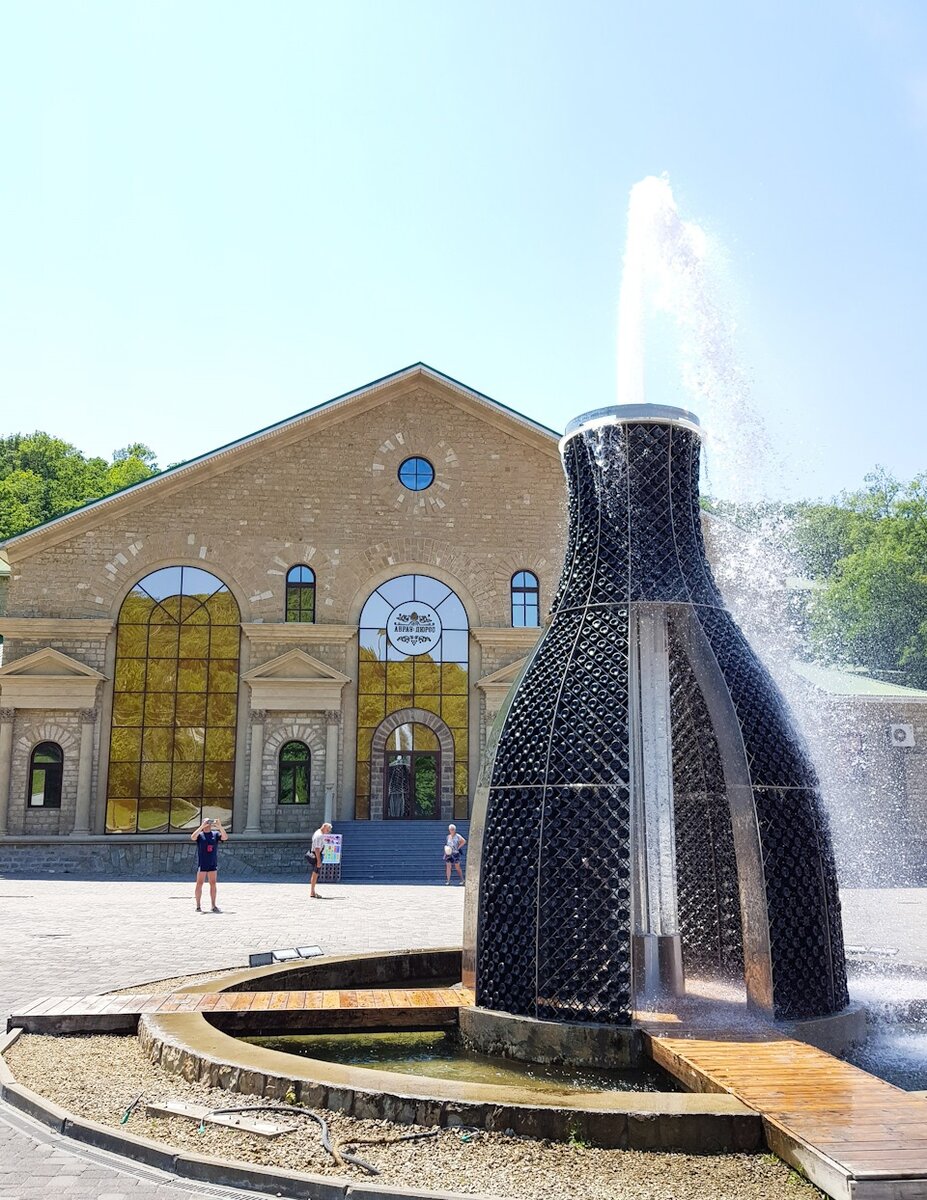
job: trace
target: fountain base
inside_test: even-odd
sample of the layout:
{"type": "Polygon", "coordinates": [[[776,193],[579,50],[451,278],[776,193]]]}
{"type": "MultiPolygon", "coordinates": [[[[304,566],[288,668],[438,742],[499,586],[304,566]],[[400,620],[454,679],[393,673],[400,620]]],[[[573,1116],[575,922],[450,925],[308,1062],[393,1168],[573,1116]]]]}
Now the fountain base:
{"type": "Polygon", "coordinates": [[[642,1034],[636,1027],[585,1023],[553,1022],[475,1007],[461,1009],[459,1015],[459,1034],[464,1047],[483,1054],[539,1064],[605,1068],[631,1068],[639,1066],[646,1058],[642,1034]]]}

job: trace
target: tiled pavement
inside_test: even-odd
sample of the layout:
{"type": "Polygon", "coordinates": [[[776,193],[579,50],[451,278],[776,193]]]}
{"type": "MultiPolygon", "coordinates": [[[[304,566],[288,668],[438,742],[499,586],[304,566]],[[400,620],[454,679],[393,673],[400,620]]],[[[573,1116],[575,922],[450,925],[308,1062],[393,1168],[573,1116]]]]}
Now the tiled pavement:
{"type": "MultiPolygon", "coordinates": [[[[190,881],[120,881],[0,878],[0,1013],[4,1018],[14,1005],[42,994],[85,994],[187,973],[246,966],[249,952],[299,945],[319,945],[328,953],[458,945],[461,939],[463,888],[384,885],[328,886],[322,899],[310,902],[305,881],[220,882],[218,900],[222,913],[194,913],[190,881]]],[[[46,1200],[50,1193],[74,1200],[197,1200],[246,1195],[241,1191],[194,1189],[148,1168],[125,1169],[116,1159],[52,1134],[0,1104],[0,1196],[5,1200],[46,1200]]]]}
{"type": "MultiPolygon", "coordinates": [[[[41,994],[80,995],[177,975],[246,965],[250,951],[316,943],[329,953],[457,945],[461,937],[463,889],[388,885],[329,886],[324,900],[310,901],[305,881],[232,882],[219,884],[221,914],[193,913],[191,881],[93,880],[0,878],[0,1014],[41,994]]],[[[7,1200],[45,1200],[51,1190],[73,1200],[197,1200],[245,1194],[224,1189],[195,1189],[146,1168],[127,1169],[109,1156],[54,1136],[0,1105],[0,1196],[7,1200]]],[[[851,944],[898,948],[895,961],[927,966],[927,890],[900,889],[844,893],[847,941],[851,944]]]]}

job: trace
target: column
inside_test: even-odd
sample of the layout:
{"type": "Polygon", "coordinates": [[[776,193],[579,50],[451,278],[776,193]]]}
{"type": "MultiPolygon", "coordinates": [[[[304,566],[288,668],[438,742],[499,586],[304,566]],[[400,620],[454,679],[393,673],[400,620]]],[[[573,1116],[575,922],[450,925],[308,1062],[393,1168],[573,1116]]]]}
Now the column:
{"type": "Polygon", "coordinates": [[[336,710],[326,711],[325,787],[324,800],[324,821],[330,823],[334,820],[335,802],[337,783],[338,741],[339,724],[341,713],[336,710]]]}
{"type": "Polygon", "coordinates": [[[76,804],[72,836],[84,837],[91,835],[91,787],[93,763],[94,735],[97,712],[95,708],[80,710],[80,734],[76,804]]]}
{"type": "Polygon", "coordinates": [[[253,835],[261,833],[260,823],[264,732],[264,723],[267,713],[263,710],[251,710],[251,726],[250,765],[245,828],[244,833],[253,835]]]}
{"type": "Polygon", "coordinates": [[[0,708],[0,837],[5,836],[7,832],[8,810],[11,778],[12,756],[13,726],[16,711],[12,708],[0,708]]]}

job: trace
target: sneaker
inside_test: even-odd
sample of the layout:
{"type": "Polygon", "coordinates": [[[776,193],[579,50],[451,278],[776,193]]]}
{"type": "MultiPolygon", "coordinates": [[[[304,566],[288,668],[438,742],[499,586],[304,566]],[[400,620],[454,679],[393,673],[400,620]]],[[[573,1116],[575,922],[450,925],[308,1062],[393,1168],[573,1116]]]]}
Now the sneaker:
{"type": "Polygon", "coordinates": [[[223,911],[218,907],[213,905],[211,911],[215,913],[220,913],[223,911]]]}
{"type": "Polygon", "coordinates": [[[201,907],[196,905],[195,912],[200,913],[203,911],[201,907]]]}

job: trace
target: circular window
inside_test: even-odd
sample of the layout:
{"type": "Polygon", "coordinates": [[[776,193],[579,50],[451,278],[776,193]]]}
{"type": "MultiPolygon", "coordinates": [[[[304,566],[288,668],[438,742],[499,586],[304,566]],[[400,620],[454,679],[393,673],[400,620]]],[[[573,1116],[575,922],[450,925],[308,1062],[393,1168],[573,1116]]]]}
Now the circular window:
{"type": "Polygon", "coordinates": [[[403,461],[398,470],[398,476],[401,483],[411,491],[421,491],[426,489],[433,483],[435,474],[433,466],[428,460],[421,457],[410,457],[403,461]]]}

